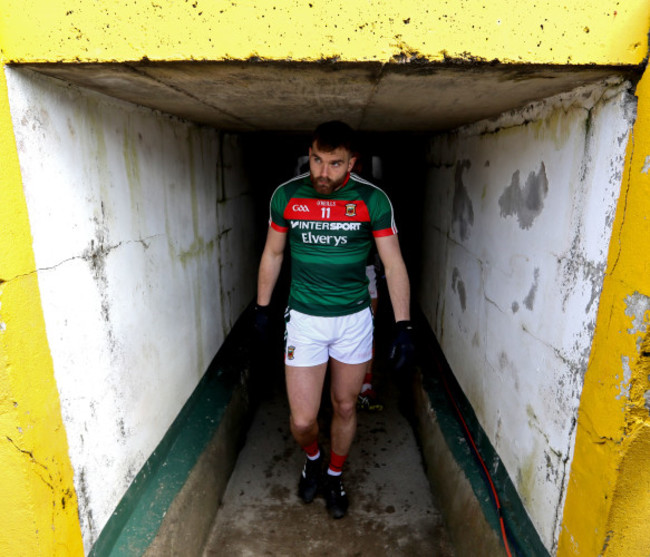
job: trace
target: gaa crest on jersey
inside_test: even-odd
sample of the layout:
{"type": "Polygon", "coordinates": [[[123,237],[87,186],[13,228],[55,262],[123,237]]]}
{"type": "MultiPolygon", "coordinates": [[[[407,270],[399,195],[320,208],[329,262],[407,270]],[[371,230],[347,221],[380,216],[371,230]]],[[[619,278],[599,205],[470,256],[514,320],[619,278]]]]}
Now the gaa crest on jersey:
{"type": "Polygon", "coordinates": [[[352,217],[356,216],[356,204],[354,203],[349,203],[345,205],[345,216],[352,217]]]}
{"type": "Polygon", "coordinates": [[[293,360],[294,358],[295,346],[290,345],[290,346],[287,347],[287,359],[289,360],[293,360]]]}

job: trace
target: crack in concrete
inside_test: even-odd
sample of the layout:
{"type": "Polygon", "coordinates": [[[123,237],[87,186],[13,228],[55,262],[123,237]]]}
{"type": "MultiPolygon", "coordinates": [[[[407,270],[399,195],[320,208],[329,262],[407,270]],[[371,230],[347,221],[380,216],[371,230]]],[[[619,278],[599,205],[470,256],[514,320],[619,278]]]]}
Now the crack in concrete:
{"type": "Polygon", "coordinates": [[[577,427],[577,419],[574,415],[572,419],[571,426],[568,437],[567,449],[564,454],[562,460],[562,472],[560,486],[560,491],[554,515],[553,540],[552,554],[556,555],[559,541],[560,529],[562,525],[562,512],[566,495],[568,480],[569,466],[568,466],[574,434],[577,427]]]}
{"type": "Polygon", "coordinates": [[[567,366],[572,372],[580,374],[579,376],[582,377],[583,372],[582,367],[579,362],[572,361],[567,358],[560,350],[549,343],[533,334],[525,325],[522,325],[522,330],[534,339],[551,350],[556,357],[561,360],[563,364],[567,366]]]}
{"type": "Polygon", "coordinates": [[[494,300],[490,299],[488,295],[484,292],[484,298],[487,302],[491,304],[500,312],[504,315],[508,313],[500,307],[494,300]]]}
{"type": "Polygon", "coordinates": [[[363,127],[367,114],[368,108],[375,97],[379,88],[381,82],[384,77],[385,72],[387,67],[387,63],[383,63],[380,67],[378,72],[373,77],[373,85],[365,100],[359,119],[358,125],[359,129],[363,129],[363,127]]]}
{"type": "MultiPolygon", "coordinates": [[[[614,275],[620,258],[622,249],[621,240],[622,232],[625,224],[627,209],[629,195],[631,187],[631,170],[632,164],[629,164],[627,170],[627,177],[625,191],[623,197],[624,199],[622,215],[619,227],[616,236],[618,247],[613,265],[612,264],[610,275],[614,275]]],[[[630,161],[634,160],[635,144],[634,127],[630,133],[630,156],[628,160],[630,161]]]]}
{"type": "Polygon", "coordinates": [[[579,88],[594,96],[591,106],[580,105],[582,101],[575,96],[574,100],[570,100],[575,90],[567,93],[563,93],[541,100],[533,101],[521,108],[506,112],[496,118],[490,119],[461,127],[457,130],[462,133],[470,131],[472,127],[477,128],[476,134],[480,136],[493,135],[505,131],[533,124],[544,118],[538,114],[529,118],[523,114],[543,110],[549,111],[560,110],[565,116],[573,110],[584,110],[589,112],[609,94],[608,100],[613,95],[626,83],[625,79],[613,77],[579,88]],[[499,122],[510,119],[515,120],[511,123],[498,124],[499,122]],[[565,104],[566,99],[571,101],[565,104]],[[601,89],[599,95],[597,89],[601,89]]]}
{"type": "Polygon", "coordinates": [[[0,279],[0,285],[33,275],[40,272],[54,270],[65,264],[75,260],[79,260],[90,261],[98,255],[105,255],[120,247],[132,244],[141,244],[146,249],[150,248],[151,240],[166,235],[162,234],[157,234],[143,238],[134,240],[126,240],[110,246],[100,245],[96,249],[90,250],[86,253],[65,259],[53,265],[43,267],[39,267],[32,271],[19,274],[7,279],[0,279]]]}
{"type": "Polygon", "coordinates": [[[50,482],[47,481],[40,473],[36,472],[39,478],[54,492],[54,487],[51,482],[52,480],[51,476],[47,467],[35,459],[33,452],[20,448],[9,436],[5,436],[6,438],[14,447],[18,451],[24,455],[28,456],[33,464],[39,466],[45,470],[49,476],[50,482]]]}
{"type": "Polygon", "coordinates": [[[192,99],[194,101],[228,117],[252,130],[257,130],[259,127],[236,115],[220,107],[208,102],[203,99],[180,87],[171,84],[140,67],[137,67],[131,64],[126,64],[124,65],[138,75],[143,76],[156,82],[162,86],[192,99]]]}

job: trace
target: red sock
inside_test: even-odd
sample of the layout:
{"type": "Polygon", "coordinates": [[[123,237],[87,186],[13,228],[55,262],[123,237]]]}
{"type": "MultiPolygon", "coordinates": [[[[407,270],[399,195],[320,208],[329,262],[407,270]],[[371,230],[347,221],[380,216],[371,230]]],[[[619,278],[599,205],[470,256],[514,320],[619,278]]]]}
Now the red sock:
{"type": "Polygon", "coordinates": [[[330,457],[330,462],[328,470],[328,475],[339,476],[342,472],[343,466],[348,455],[339,455],[332,451],[331,450],[330,457]]]}
{"type": "Polygon", "coordinates": [[[312,443],[306,446],[302,447],[305,452],[310,460],[314,460],[320,456],[320,452],[318,442],[317,440],[312,443]]]}

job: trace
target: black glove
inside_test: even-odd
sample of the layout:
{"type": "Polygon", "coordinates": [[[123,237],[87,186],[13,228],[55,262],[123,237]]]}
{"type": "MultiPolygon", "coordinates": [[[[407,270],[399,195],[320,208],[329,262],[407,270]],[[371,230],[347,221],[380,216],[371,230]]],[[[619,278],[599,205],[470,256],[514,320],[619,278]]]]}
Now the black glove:
{"type": "Polygon", "coordinates": [[[253,315],[253,327],[259,341],[265,343],[268,337],[269,319],[269,305],[261,306],[255,303],[253,315]]]}
{"type": "Polygon", "coordinates": [[[400,371],[405,368],[412,366],[415,361],[415,349],[413,329],[411,321],[398,321],[395,326],[396,332],[395,337],[391,345],[389,356],[395,371],[400,371]]]}

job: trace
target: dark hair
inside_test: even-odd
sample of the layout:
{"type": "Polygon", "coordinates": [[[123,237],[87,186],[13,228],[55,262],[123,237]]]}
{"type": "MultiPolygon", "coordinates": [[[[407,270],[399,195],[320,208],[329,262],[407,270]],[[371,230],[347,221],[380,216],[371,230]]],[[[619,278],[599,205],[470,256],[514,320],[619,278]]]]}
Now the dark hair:
{"type": "Polygon", "coordinates": [[[354,151],[354,133],[351,127],[343,122],[339,121],[331,121],[320,124],[315,130],[312,135],[312,145],[315,144],[321,149],[325,151],[332,151],[340,147],[344,148],[351,152],[354,151]]]}

